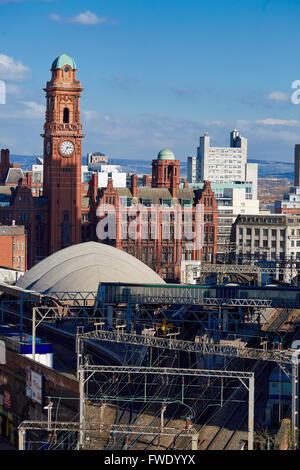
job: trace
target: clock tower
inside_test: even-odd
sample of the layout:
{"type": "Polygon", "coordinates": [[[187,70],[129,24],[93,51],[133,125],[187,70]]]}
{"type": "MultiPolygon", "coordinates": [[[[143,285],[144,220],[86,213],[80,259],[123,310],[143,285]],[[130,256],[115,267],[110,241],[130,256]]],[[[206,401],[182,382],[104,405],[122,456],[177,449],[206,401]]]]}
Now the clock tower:
{"type": "Polygon", "coordinates": [[[48,199],[49,243],[49,254],[73,244],[81,243],[81,170],[82,160],[81,145],[83,136],[80,118],[80,99],[82,90],[80,82],[76,78],[76,64],[72,58],[64,54],[54,60],[51,69],[52,77],[45,87],[46,97],[46,120],[42,136],[44,140],[44,170],[43,193],[48,199]]]}

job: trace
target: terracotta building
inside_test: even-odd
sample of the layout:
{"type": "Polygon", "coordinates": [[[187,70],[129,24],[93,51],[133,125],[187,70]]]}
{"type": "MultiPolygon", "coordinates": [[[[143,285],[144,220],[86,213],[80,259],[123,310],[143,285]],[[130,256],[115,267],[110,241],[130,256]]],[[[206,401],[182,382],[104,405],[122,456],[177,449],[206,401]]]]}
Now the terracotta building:
{"type": "Polygon", "coordinates": [[[44,128],[42,136],[44,142],[43,179],[43,194],[35,197],[32,193],[31,173],[15,175],[13,184],[6,184],[5,176],[11,167],[7,150],[2,151],[1,156],[2,185],[0,187],[0,223],[11,226],[13,219],[17,225],[24,225],[27,233],[27,264],[28,268],[50,254],[70,245],[86,241],[97,241],[111,244],[134,255],[154,269],[167,280],[178,281],[180,276],[180,261],[190,259],[205,262],[214,262],[217,248],[217,203],[209,182],[205,184],[202,190],[185,187],[179,190],[180,174],[180,162],[170,150],[163,149],[152,163],[152,177],[146,178],[144,187],[138,186],[138,175],[132,175],[130,188],[115,188],[109,178],[107,188],[98,188],[97,172],[93,174],[90,183],[82,183],[81,178],[82,155],[81,144],[83,138],[80,111],[81,85],[76,76],[76,64],[72,58],[64,54],[54,61],[51,68],[51,79],[46,85],[46,112],[44,128]],[[116,224],[113,236],[104,239],[98,236],[98,230],[104,219],[109,213],[116,224]],[[141,229],[137,227],[140,217],[144,218],[141,229]],[[181,235],[177,233],[181,228],[186,228],[181,235]],[[135,237],[130,235],[135,230],[135,237]]]}
{"type": "Polygon", "coordinates": [[[110,216],[117,229],[105,238],[106,234],[103,225],[96,227],[97,236],[104,242],[126,251],[139,259],[148,265],[167,281],[176,282],[180,280],[181,261],[188,260],[197,260],[207,263],[215,263],[217,244],[217,203],[209,181],[205,184],[202,190],[194,190],[186,187],[179,190],[180,162],[174,158],[174,154],[164,150],[158,154],[157,160],[153,160],[152,167],[152,181],[155,186],[159,179],[159,187],[138,187],[136,174],[131,176],[131,188],[114,188],[111,179],[107,187],[99,190],[95,187],[93,193],[97,193],[97,223],[106,220],[108,226],[110,216]],[[162,169],[161,176],[157,178],[158,169],[162,169]]]}

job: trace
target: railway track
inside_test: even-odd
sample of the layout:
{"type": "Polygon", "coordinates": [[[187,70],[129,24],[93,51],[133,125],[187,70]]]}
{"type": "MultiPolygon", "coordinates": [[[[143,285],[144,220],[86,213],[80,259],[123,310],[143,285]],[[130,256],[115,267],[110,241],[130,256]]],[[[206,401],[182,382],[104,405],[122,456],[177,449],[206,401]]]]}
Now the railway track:
{"type": "MultiPolygon", "coordinates": [[[[230,409],[230,402],[222,409],[218,410],[221,416],[221,419],[225,412],[226,418],[221,427],[217,428],[209,443],[202,446],[206,450],[228,450],[232,448],[238,433],[243,431],[243,426],[248,418],[247,409],[243,403],[247,400],[247,392],[243,389],[237,389],[231,396],[230,400],[236,400],[240,401],[230,409]]],[[[257,402],[263,393],[263,386],[266,380],[266,375],[267,369],[270,373],[274,365],[265,362],[256,376],[256,383],[255,404],[257,402]]],[[[208,425],[208,423],[198,432],[201,440],[201,433],[205,432],[207,425],[211,426],[212,419],[208,425]]],[[[262,364],[256,363],[253,370],[257,369],[262,364]]]]}

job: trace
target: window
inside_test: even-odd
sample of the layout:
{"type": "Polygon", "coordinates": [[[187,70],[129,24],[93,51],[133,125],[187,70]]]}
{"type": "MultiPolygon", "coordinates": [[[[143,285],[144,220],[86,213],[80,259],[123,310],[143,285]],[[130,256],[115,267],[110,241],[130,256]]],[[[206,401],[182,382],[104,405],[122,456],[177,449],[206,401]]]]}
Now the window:
{"type": "Polygon", "coordinates": [[[71,225],[69,219],[69,213],[68,211],[64,211],[63,216],[63,218],[61,226],[61,243],[62,247],[64,247],[68,246],[71,242],[71,225]]]}
{"type": "Polygon", "coordinates": [[[192,206],[191,201],[192,200],[183,200],[182,203],[183,206],[186,207],[190,207],[192,206]]]}
{"type": "Polygon", "coordinates": [[[63,115],[63,122],[65,123],[69,123],[69,110],[68,108],[64,108],[63,115]]]}
{"type": "Polygon", "coordinates": [[[162,201],[162,205],[166,207],[171,207],[171,200],[169,199],[163,199],[162,201]]]}
{"type": "Polygon", "coordinates": [[[143,198],[142,200],[142,204],[146,207],[151,207],[152,205],[152,199],[148,198],[143,198]]]}

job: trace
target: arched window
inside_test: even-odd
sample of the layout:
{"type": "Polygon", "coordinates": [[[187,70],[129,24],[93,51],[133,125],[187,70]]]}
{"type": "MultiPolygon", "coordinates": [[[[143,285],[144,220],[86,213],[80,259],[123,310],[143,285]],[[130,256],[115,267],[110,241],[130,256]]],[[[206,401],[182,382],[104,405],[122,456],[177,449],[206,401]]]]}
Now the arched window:
{"type": "Polygon", "coordinates": [[[69,110],[68,108],[64,108],[63,115],[63,122],[65,123],[69,123],[69,110]]]}

